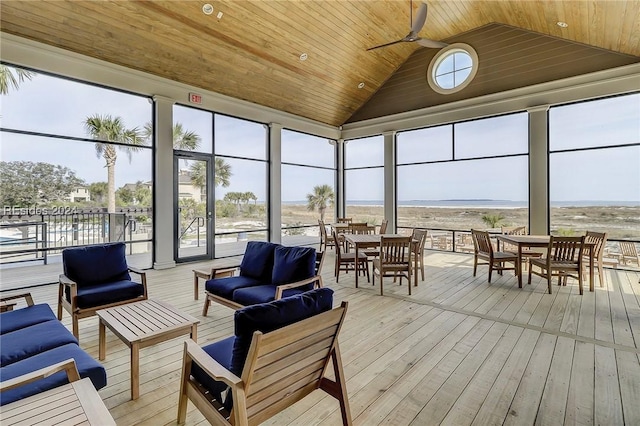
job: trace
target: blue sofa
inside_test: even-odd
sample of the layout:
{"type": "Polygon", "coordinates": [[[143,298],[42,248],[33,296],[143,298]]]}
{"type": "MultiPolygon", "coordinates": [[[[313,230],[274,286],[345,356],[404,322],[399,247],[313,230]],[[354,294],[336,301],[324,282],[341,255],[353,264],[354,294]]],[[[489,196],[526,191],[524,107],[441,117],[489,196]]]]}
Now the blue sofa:
{"type": "Polygon", "coordinates": [[[256,304],[265,303],[285,297],[296,295],[313,289],[322,287],[322,280],[319,274],[322,263],[322,253],[316,253],[315,248],[305,247],[288,247],[273,243],[250,241],[247,245],[239,270],[239,276],[215,278],[206,281],[205,286],[206,296],[202,316],[206,316],[211,302],[216,302],[233,309],[237,309],[256,304]]]}
{"type": "MultiPolygon", "coordinates": [[[[81,378],[89,377],[97,390],[106,386],[106,372],[103,366],[79,347],[78,341],[67,328],[59,322],[48,304],[34,304],[29,294],[14,297],[25,297],[28,307],[0,314],[0,382],[4,382],[51,365],[70,359],[74,360],[81,378]]],[[[67,375],[63,370],[46,378],[4,391],[0,393],[0,406],[68,383],[67,375]]]]}

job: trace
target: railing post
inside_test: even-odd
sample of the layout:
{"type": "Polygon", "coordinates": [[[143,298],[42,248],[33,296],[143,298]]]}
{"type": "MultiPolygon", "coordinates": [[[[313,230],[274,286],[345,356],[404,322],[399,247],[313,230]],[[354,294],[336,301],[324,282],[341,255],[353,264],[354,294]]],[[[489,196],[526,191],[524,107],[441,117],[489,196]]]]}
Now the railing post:
{"type": "Polygon", "coordinates": [[[47,238],[48,236],[47,227],[47,223],[43,221],[42,224],[42,229],[43,252],[43,256],[44,264],[46,265],[48,264],[48,260],[47,256],[48,252],[47,250],[48,246],[47,238]]]}

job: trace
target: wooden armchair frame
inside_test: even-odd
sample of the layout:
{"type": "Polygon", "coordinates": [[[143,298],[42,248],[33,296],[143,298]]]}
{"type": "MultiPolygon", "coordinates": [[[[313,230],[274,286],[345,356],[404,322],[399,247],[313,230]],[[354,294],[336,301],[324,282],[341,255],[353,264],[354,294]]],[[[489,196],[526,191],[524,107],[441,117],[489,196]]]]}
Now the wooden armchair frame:
{"type": "Polygon", "coordinates": [[[54,374],[61,371],[65,371],[67,375],[67,378],[70,383],[81,379],[74,359],[71,358],[66,360],[43,368],[0,383],[0,393],[41,379],[49,377],[54,374]]]}
{"type": "Polygon", "coordinates": [[[352,424],[344,373],[338,342],[338,336],[347,311],[347,302],[343,302],[340,307],[268,333],[255,332],[244,366],[241,377],[236,376],[213,359],[191,339],[185,342],[177,421],[182,425],[186,419],[188,400],[192,402],[211,424],[243,426],[260,424],[319,388],[339,401],[344,426],[352,424]],[[191,369],[194,362],[211,377],[228,385],[233,399],[233,406],[230,412],[191,376],[191,369]],[[330,361],[333,365],[335,381],[325,378],[330,361]]]}
{"type": "Polygon", "coordinates": [[[79,333],[78,320],[87,317],[94,316],[98,310],[140,301],[148,299],[146,273],[140,269],[128,266],[128,272],[134,273],[140,276],[144,290],[143,295],[136,298],[118,302],[86,308],[79,308],[76,303],[77,299],[77,283],[73,281],[64,274],[59,274],[58,305],[57,314],[58,320],[62,320],[62,312],[63,307],[72,317],[72,323],[73,335],[79,339],[79,333]],[[65,288],[70,288],[70,301],[67,301],[65,294],[65,288]]]}
{"type": "Polygon", "coordinates": [[[24,298],[26,302],[27,306],[33,306],[34,304],[33,299],[30,293],[22,293],[18,294],[6,296],[0,298],[0,312],[11,311],[16,304],[15,300],[24,298]]]}

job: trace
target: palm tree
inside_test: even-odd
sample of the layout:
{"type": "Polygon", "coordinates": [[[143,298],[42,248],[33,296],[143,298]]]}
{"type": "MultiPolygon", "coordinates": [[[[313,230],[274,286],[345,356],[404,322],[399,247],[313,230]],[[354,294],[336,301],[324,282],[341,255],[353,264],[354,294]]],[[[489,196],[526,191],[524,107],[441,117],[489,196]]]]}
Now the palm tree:
{"type": "Polygon", "coordinates": [[[331,186],[325,184],[325,185],[314,186],[312,194],[307,194],[307,199],[308,203],[307,207],[309,211],[314,211],[316,208],[319,211],[321,220],[324,221],[324,216],[327,206],[333,205],[335,196],[333,190],[331,186]]]}
{"type": "MultiPolygon", "coordinates": [[[[179,150],[193,151],[199,147],[202,139],[196,132],[184,130],[182,123],[175,123],[173,127],[173,148],[179,150]]],[[[153,133],[152,124],[149,122],[144,125],[143,136],[146,140],[151,140],[153,133]]]]}
{"type": "Polygon", "coordinates": [[[499,213],[495,214],[486,214],[482,216],[482,219],[485,224],[491,228],[497,228],[504,219],[504,215],[502,213],[499,213]]]}
{"type": "Polygon", "coordinates": [[[8,94],[10,87],[16,90],[19,88],[19,84],[27,80],[31,80],[36,74],[34,72],[19,68],[6,66],[7,65],[0,64],[0,94],[4,95],[8,94]]]}
{"type": "Polygon", "coordinates": [[[95,147],[97,156],[105,159],[108,176],[107,182],[108,210],[109,213],[114,213],[116,204],[115,187],[115,166],[117,158],[117,152],[116,148],[126,153],[130,162],[132,153],[140,150],[139,146],[145,144],[145,139],[138,128],[126,129],[123,120],[119,117],[113,117],[109,115],[102,116],[97,114],[86,119],[84,123],[85,129],[90,136],[101,141],[116,142],[127,144],[127,146],[117,145],[101,142],[96,142],[95,147]]]}
{"type": "Polygon", "coordinates": [[[228,187],[230,184],[230,178],[232,175],[231,169],[231,165],[225,162],[223,158],[216,157],[214,161],[214,181],[216,188],[217,186],[228,187]]]}
{"type": "Polygon", "coordinates": [[[189,168],[190,176],[190,180],[192,184],[196,187],[200,188],[202,191],[206,186],[206,178],[205,174],[206,170],[204,161],[196,161],[192,162],[189,168]]]}

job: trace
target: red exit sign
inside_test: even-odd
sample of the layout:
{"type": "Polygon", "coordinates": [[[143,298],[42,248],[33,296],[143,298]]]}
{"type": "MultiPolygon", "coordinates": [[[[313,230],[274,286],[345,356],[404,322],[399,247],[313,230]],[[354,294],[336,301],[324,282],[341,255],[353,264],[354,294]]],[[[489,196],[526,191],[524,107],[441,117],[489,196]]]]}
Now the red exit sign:
{"type": "Polygon", "coordinates": [[[195,93],[189,93],[189,102],[192,103],[197,104],[201,104],[202,102],[202,95],[195,93]]]}

